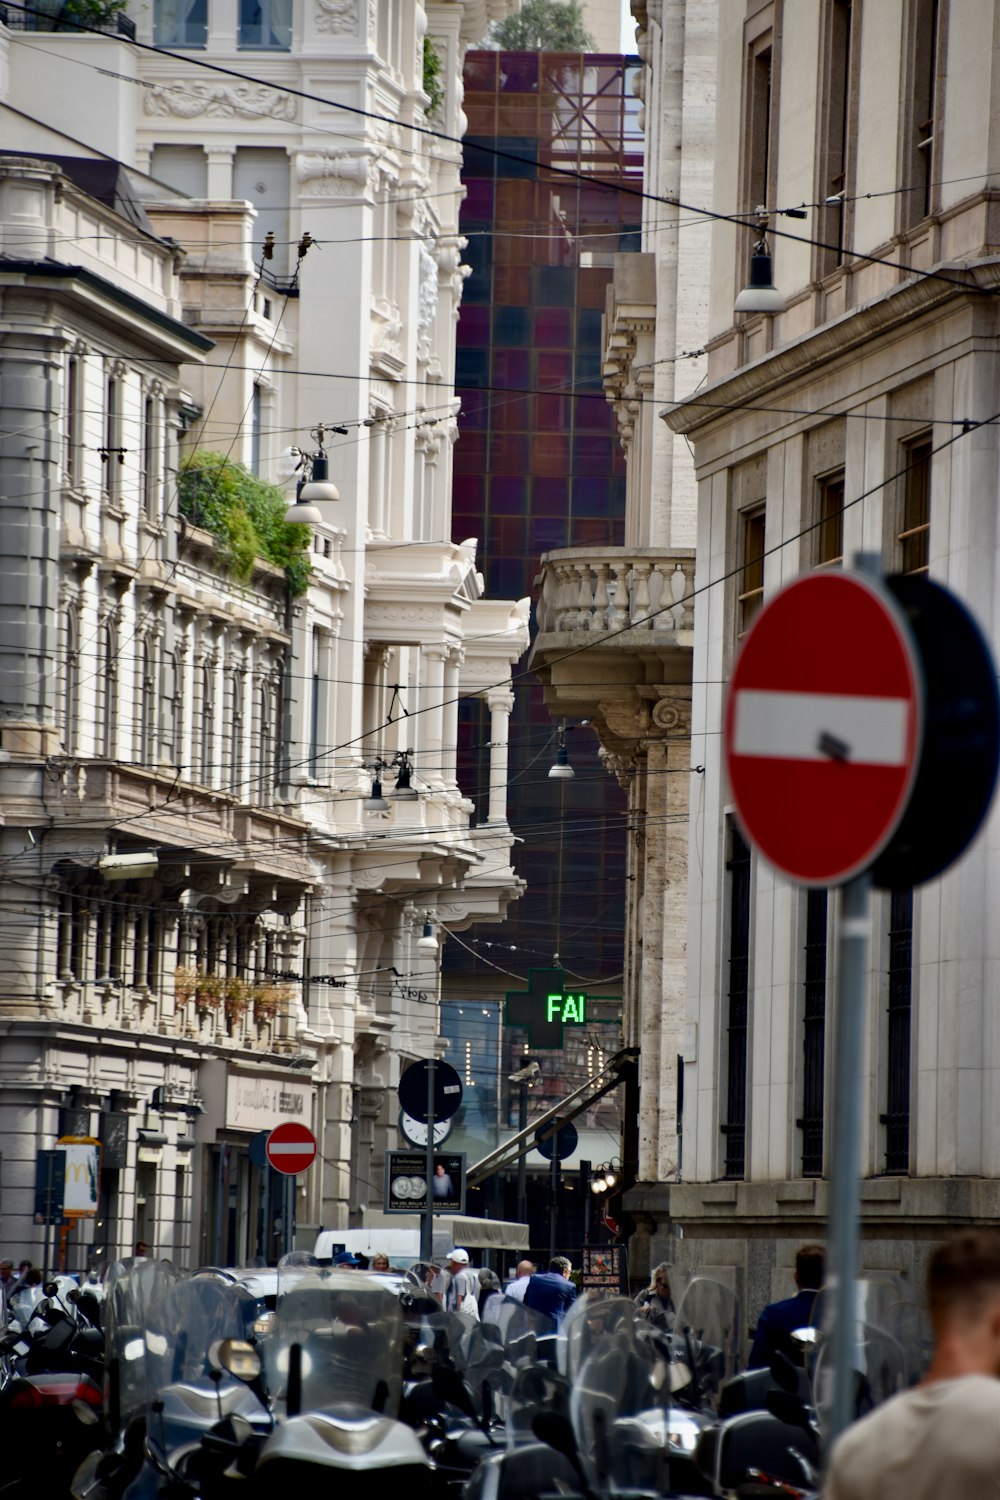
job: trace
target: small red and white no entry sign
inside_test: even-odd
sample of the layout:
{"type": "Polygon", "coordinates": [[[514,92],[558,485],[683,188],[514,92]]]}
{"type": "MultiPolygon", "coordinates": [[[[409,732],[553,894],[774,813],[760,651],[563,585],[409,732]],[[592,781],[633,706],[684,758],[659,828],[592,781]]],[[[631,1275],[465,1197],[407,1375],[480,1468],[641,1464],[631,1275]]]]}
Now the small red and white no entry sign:
{"type": "Polygon", "coordinates": [[[908,803],[922,744],[922,688],[917,653],[901,610],[886,590],[862,575],[841,571],[810,574],[785,588],[761,611],[745,639],[732,674],[725,714],[725,753],[730,785],[740,824],[771,865],[806,886],[839,884],[866,868],[887,844],[908,803]]]}
{"type": "Polygon", "coordinates": [[[309,1128],[296,1122],[286,1122],[276,1127],[270,1134],[266,1142],[265,1151],[268,1162],[275,1170],[286,1175],[295,1175],[307,1169],[313,1162],[317,1153],[317,1140],[309,1128]]]}

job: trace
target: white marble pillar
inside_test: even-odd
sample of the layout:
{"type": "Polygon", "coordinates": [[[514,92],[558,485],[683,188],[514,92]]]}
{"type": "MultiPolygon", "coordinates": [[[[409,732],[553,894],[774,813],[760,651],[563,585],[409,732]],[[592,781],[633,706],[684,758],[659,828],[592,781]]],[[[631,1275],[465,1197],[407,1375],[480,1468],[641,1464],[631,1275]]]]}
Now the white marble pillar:
{"type": "Polygon", "coordinates": [[[513,695],[508,688],[490,691],[486,696],[491,715],[489,796],[487,821],[491,823],[507,823],[508,749],[509,719],[514,704],[513,695]]]}
{"type": "Polygon", "coordinates": [[[420,748],[417,758],[423,779],[429,786],[440,787],[443,780],[443,702],[445,695],[445,666],[451,648],[444,643],[432,643],[421,646],[421,674],[420,717],[421,721],[420,748]]]}

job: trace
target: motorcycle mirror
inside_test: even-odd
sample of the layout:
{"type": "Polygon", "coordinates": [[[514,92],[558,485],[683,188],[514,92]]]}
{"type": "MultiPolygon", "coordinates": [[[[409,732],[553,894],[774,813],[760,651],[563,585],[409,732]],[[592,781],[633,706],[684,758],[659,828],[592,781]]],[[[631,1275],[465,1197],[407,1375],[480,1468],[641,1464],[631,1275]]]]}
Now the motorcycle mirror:
{"type": "Polygon", "coordinates": [[[260,1357],[252,1345],[243,1340],[227,1339],[212,1343],[208,1352],[209,1364],[213,1370],[228,1373],[238,1380],[245,1383],[251,1382],[259,1376],[261,1369],[260,1357]]]}
{"type": "Polygon", "coordinates": [[[44,1297],[50,1297],[56,1296],[59,1290],[57,1282],[51,1280],[42,1284],[42,1290],[44,1297]]]}
{"type": "Polygon", "coordinates": [[[253,1333],[258,1336],[264,1336],[270,1333],[277,1322],[277,1315],[276,1311],[266,1310],[259,1315],[255,1320],[252,1327],[253,1333]]]}
{"type": "Polygon", "coordinates": [[[93,1426],[98,1424],[100,1420],[100,1414],[91,1404],[80,1398],[74,1398],[71,1404],[71,1408],[78,1421],[85,1426],[93,1426]]]}

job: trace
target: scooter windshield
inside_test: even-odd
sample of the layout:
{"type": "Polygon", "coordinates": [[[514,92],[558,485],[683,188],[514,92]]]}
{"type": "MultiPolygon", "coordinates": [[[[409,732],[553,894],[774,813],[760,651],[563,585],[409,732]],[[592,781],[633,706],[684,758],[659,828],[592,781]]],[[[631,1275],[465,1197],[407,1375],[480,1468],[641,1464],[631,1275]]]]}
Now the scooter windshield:
{"type": "Polygon", "coordinates": [[[663,1435],[646,1419],[651,1410],[669,1403],[669,1384],[662,1355],[652,1340],[641,1337],[635,1310],[629,1298],[612,1297],[595,1300],[584,1314],[574,1320],[569,1361],[575,1372],[569,1395],[569,1412],[579,1459],[589,1488],[596,1493],[660,1489],[665,1445],[663,1435]]]}
{"type": "MultiPolygon", "coordinates": [[[[855,1285],[855,1314],[852,1353],[853,1381],[853,1418],[861,1417],[885,1400],[917,1383],[926,1365],[929,1347],[929,1326],[924,1308],[912,1298],[912,1291],[900,1278],[886,1277],[860,1278],[855,1285]]],[[[830,1326],[836,1299],[825,1296],[826,1321],[811,1370],[814,1401],[822,1432],[826,1430],[832,1403],[832,1378],[830,1326]]]]}
{"type": "Polygon", "coordinates": [[[740,1304],[734,1293],[721,1283],[710,1278],[696,1276],[690,1280],[678,1304],[672,1338],[675,1359],[690,1371],[690,1395],[700,1407],[715,1407],[722,1384],[743,1368],[743,1333],[740,1304]]]}
{"type": "Polygon", "coordinates": [[[145,1368],[147,1400],[153,1402],[165,1387],[181,1382],[201,1383],[212,1390],[218,1382],[214,1380],[210,1356],[211,1347],[223,1340],[245,1340],[250,1336],[258,1303],[242,1286],[197,1276],[164,1288],[149,1309],[145,1331],[145,1368]]]}
{"type": "Polygon", "coordinates": [[[145,1334],[150,1308],[177,1280],[177,1273],[168,1262],[143,1259],[112,1264],[107,1274],[103,1318],[107,1375],[106,1402],[109,1423],[114,1433],[144,1406],[147,1388],[145,1370],[146,1344],[145,1334]]]}
{"type": "Polygon", "coordinates": [[[320,1411],[346,1402],[393,1415],[398,1411],[402,1385],[403,1321],[398,1298],[381,1286],[356,1273],[326,1270],[304,1277],[278,1299],[276,1322],[265,1345],[265,1368],[268,1387],[274,1400],[288,1402],[297,1366],[302,1390],[297,1402],[302,1411],[320,1411]]]}

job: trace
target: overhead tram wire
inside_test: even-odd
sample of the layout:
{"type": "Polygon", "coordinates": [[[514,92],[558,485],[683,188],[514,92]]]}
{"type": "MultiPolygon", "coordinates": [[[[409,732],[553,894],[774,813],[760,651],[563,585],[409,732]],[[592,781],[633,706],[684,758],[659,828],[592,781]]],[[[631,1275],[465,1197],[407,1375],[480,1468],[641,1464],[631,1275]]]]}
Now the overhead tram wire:
{"type": "MultiPolygon", "coordinates": [[[[551,667],[640,627],[644,628],[659,615],[676,605],[690,602],[708,590],[740,575],[743,567],[738,566],[693,589],[679,600],[659,607],[638,619],[601,633],[600,637],[569,649],[546,664],[551,667]]],[[[411,718],[469,699],[479,698],[492,686],[499,687],[536,676],[531,670],[526,669],[494,683],[440,702],[413,709],[407,717],[411,718]]],[[[382,724],[373,729],[320,753],[318,757],[311,754],[289,765],[286,770],[291,771],[351,748],[374,735],[383,733],[390,724],[382,724]]],[[[967,425],[931,450],[931,457],[943,451],[978,428],[1000,422],[999,410],[988,418],[967,425]]],[[[845,511],[903,477],[912,466],[908,464],[874,484],[843,506],[845,511]]],[[[763,556],[775,555],[784,547],[802,539],[824,523],[818,519],[767,549],[763,556]]],[[[147,809],[120,823],[122,827],[170,810],[163,807],[147,809]]],[[[261,782],[263,778],[257,775],[226,789],[230,794],[261,782]]]]}
{"type": "MultiPolygon", "coordinates": [[[[536,159],[492,147],[475,147],[497,158],[514,160],[536,166],[557,176],[568,177],[591,186],[611,189],[699,214],[716,221],[732,223],[738,227],[753,228],[754,214],[734,215],[696,208],[677,198],[651,194],[621,183],[605,183],[601,179],[567,168],[548,165],[536,159]]],[[[981,287],[958,278],[931,271],[925,271],[880,257],[854,252],[855,258],[901,270],[921,279],[936,279],[956,285],[966,292],[981,292],[993,294],[994,289],[981,287]]],[[[178,54],[151,44],[137,41],[132,44],[141,50],[187,63],[247,82],[264,83],[268,81],[186,54],[178,54]]],[[[380,120],[386,118],[370,111],[312,94],[306,91],[283,87],[279,91],[365,118],[380,120]]],[[[625,633],[640,624],[647,625],[651,619],[674,605],[665,605],[638,620],[601,634],[600,643],[625,633]]],[[[842,247],[771,227],[770,233],[798,242],[843,253],[842,247]]],[[[1000,419],[999,413],[983,421],[967,422],[960,431],[931,451],[933,455],[978,427],[988,425],[1000,419]]],[[[739,574],[742,569],[734,568],[696,589],[675,603],[687,603],[701,593],[739,574]]],[[[417,133],[436,137],[461,147],[463,139],[411,122],[403,127],[417,133]]],[[[862,501],[905,473],[909,465],[876,484],[843,506],[845,510],[862,501]]],[[[815,529],[822,522],[817,522],[803,528],[793,537],[786,538],[765,552],[766,557],[815,529]]],[[[474,693],[460,694],[437,705],[425,705],[414,713],[427,712],[470,697],[482,697],[483,688],[474,693]]],[[[569,650],[550,662],[550,666],[577,655],[600,642],[596,640],[569,650]]],[[[360,742],[378,731],[369,731],[323,753],[331,754],[360,742]]],[[[42,14],[33,7],[8,1],[14,9],[29,14],[42,14]]],[[[100,34],[99,28],[71,21],[73,29],[100,34]]],[[[506,678],[496,686],[536,675],[527,671],[506,678]]],[[[314,757],[309,756],[289,767],[290,770],[312,761],[314,757]]],[[[241,785],[255,785],[262,779],[258,775],[241,785]]],[[[147,813],[137,814],[133,822],[152,812],[151,808],[147,813]]],[[[511,395],[506,388],[503,394],[511,395]]],[[[802,415],[817,415],[811,412],[802,415]]]]}
{"type": "MultiPolygon", "coordinates": [[[[538,165],[544,170],[582,177],[586,185],[598,185],[604,190],[620,190],[629,194],[679,208],[694,215],[689,221],[660,221],[641,226],[643,233],[658,232],[702,224],[717,218],[753,229],[755,224],[745,222],[756,217],[753,211],[725,213],[710,209],[684,205],[669,196],[654,195],[587,174],[577,174],[571,169],[552,166],[516,154],[513,159],[538,165]]],[[[227,69],[203,59],[194,58],[190,53],[176,53],[132,38],[131,45],[173,58],[178,61],[193,61],[204,67],[229,74],[243,80],[263,85],[277,93],[289,93],[332,107],[384,121],[388,117],[316,96],[252,75],[227,69]]],[[[854,193],[837,198],[842,203],[855,203],[885,197],[901,196],[910,193],[925,193],[927,189],[979,181],[1000,175],[996,171],[936,179],[928,184],[922,183],[854,193]]],[[[85,59],[52,53],[35,43],[26,43],[25,35],[19,38],[21,45],[30,45],[32,50],[91,69],[106,76],[109,70],[85,59]]],[[[799,204],[767,209],[769,218],[790,215],[802,210],[818,210],[831,206],[827,200],[815,201],[803,201],[799,204]]],[[[357,141],[357,136],[349,132],[303,120],[299,122],[299,128],[318,134],[327,135],[342,141],[357,141]]],[[[401,127],[466,147],[466,137],[453,137],[429,127],[413,123],[401,127]]],[[[443,190],[439,193],[431,194],[419,192],[381,201],[391,203],[415,202],[438,197],[450,197],[453,190],[443,190]]],[[[799,240],[820,248],[843,250],[842,246],[827,245],[772,228],[769,233],[799,240]]],[[[153,87],[150,80],[114,73],[116,78],[141,88],[153,87]]],[[[62,23],[79,30],[105,35],[100,29],[65,17],[62,23]]],[[[99,148],[88,145],[86,149],[103,160],[115,162],[120,161],[99,148]]],[[[17,4],[10,0],[9,8],[48,17],[48,13],[38,11],[29,6],[17,4]]],[[[35,123],[41,123],[34,117],[6,102],[3,108],[35,123]]],[[[392,148],[401,155],[412,156],[418,154],[416,148],[397,145],[392,148]]],[[[170,87],[182,95],[188,92],[175,80],[170,87]]],[[[151,181],[162,181],[134,168],[128,168],[151,181]]],[[[552,236],[565,240],[565,230],[552,231],[552,236]]],[[[186,196],[168,183],[161,184],[180,196],[186,196]]],[[[862,257],[889,265],[893,264],[878,257],[862,257]]],[[[479,231],[503,236],[511,231],[479,231]]],[[[74,138],[57,131],[63,139],[71,142],[74,138]]],[[[903,267],[917,274],[926,274],[913,267],[903,267]]],[[[257,112],[251,112],[255,118],[271,118],[257,112]]],[[[610,236],[617,236],[621,230],[605,232],[610,236]]],[[[490,149],[475,144],[474,149],[490,149]]],[[[573,231],[575,237],[580,237],[581,231],[573,231]]],[[[295,241],[283,242],[289,245],[295,241]]]]}
{"type": "MultiPolygon", "coordinates": [[[[498,159],[538,168],[543,172],[593,188],[664,205],[715,222],[727,223],[753,231],[756,226],[756,210],[733,214],[688,203],[675,195],[655,194],[626,183],[568,167],[544,162],[537,157],[471,141],[414,121],[400,123],[400,130],[439,140],[462,150],[461,165],[467,165],[464,154],[473,151],[498,159]]],[[[360,118],[384,122],[388,117],[377,112],[235,69],[188,52],[179,52],[134,38],[129,45],[156,56],[248,83],[360,118]]],[[[920,268],[853,249],[848,253],[855,259],[904,271],[915,278],[939,280],[973,293],[996,296],[1000,288],[983,287],[954,275],[920,268]]],[[[846,247],[769,225],[768,235],[843,255],[846,247]]],[[[66,17],[63,24],[76,31],[104,36],[100,27],[66,17]]],[[[9,9],[26,14],[48,18],[48,13],[16,0],[6,0],[9,9]]]]}

